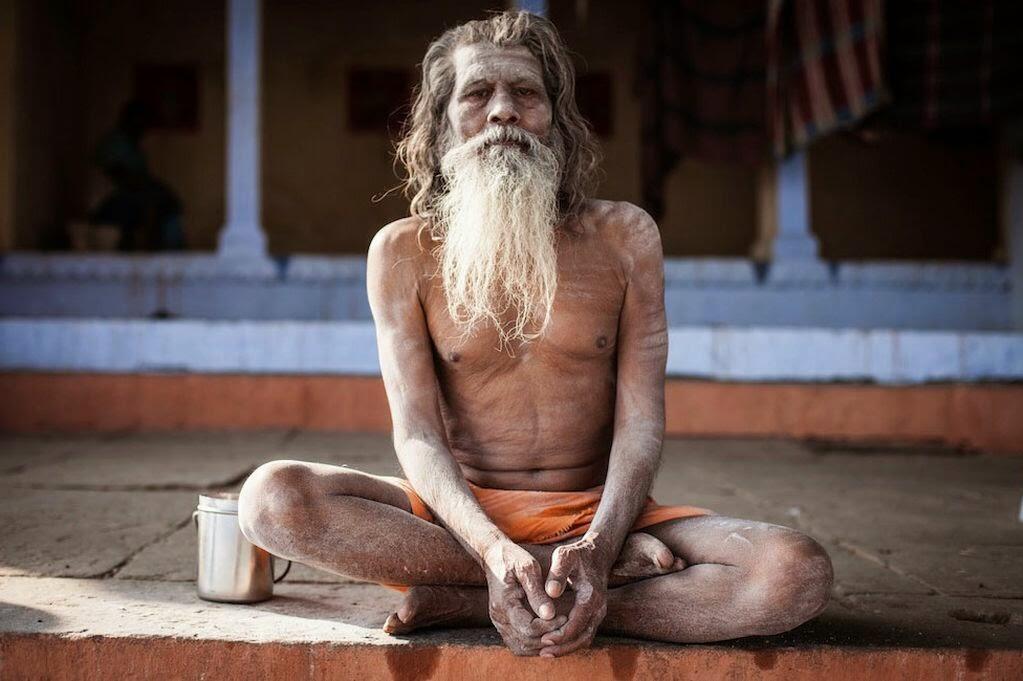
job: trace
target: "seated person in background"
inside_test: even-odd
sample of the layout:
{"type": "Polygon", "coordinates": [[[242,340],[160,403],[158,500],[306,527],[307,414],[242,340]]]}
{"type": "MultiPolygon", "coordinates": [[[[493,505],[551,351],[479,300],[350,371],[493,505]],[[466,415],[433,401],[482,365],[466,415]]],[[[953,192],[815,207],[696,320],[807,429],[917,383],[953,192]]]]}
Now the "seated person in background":
{"type": "Polygon", "coordinates": [[[408,172],[412,216],[381,228],[368,250],[368,287],[394,429],[394,446],[407,479],[371,475],[346,467],[288,461],[265,463],[246,481],[240,496],[240,524],[250,540],[277,555],[342,575],[407,588],[403,602],[383,626],[400,635],[425,626],[494,625],[516,655],[561,656],[589,645],[598,631],[669,642],[705,642],[786,631],[819,614],[828,602],[833,570],[826,551],[810,537],[787,527],[727,517],[693,506],[660,506],[647,496],[657,470],[664,431],[664,389],[667,346],[662,253],[657,226],[645,212],[631,204],[587,198],[598,162],[595,144],[575,105],[573,66],[551,22],[527,13],[505,13],[450,29],[429,46],[408,133],[398,150],[408,172]]]}
{"type": "Polygon", "coordinates": [[[95,161],[114,188],[89,215],[89,223],[116,225],[120,231],[119,250],[126,251],[148,250],[155,251],[185,249],[185,243],[181,217],[181,202],[172,190],[150,173],[140,142],[149,125],[149,112],[141,102],[132,99],[123,106],[115,129],[103,136],[95,151],[95,161]]]}

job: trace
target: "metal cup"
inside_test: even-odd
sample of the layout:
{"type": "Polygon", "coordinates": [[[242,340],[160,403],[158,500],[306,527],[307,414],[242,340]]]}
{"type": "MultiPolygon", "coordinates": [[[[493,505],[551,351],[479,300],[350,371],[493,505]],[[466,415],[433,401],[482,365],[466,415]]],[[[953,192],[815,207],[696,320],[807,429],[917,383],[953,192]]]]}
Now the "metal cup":
{"type": "Polygon", "coordinates": [[[198,567],[197,590],[200,598],[211,601],[237,603],[253,603],[270,599],[273,594],[273,584],[283,579],[291,568],[291,561],[280,576],[274,578],[273,571],[275,559],[270,553],[248,541],[241,532],[238,522],[238,495],[234,493],[210,493],[199,495],[199,502],[193,517],[198,533],[198,567]]]}

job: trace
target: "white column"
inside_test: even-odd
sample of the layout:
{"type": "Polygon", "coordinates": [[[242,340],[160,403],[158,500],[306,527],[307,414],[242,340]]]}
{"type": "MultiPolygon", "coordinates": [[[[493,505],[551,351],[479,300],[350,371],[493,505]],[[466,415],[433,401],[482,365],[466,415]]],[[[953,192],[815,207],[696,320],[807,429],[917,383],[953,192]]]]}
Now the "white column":
{"type": "Polygon", "coordinates": [[[512,7],[515,9],[525,11],[541,16],[546,17],[547,15],[548,5],[547,0],[512,0],[512,7]]]}
{"type": "Polygon", "coordinates": [[[227,74],[226,223],[219,236],[218,253],[221,257],[236,259],[266,259],[266,238],[261,225],[260,83],[261,65],[261,0],[228,0],[226,39],[227,45],[227,74]]]}
{"type": "Polygon", "coordinates": [[[777,230],[772,249],[772,261],[818,261],[818,244],[810,228],[809,191],[806,154],[799,152],[779,162],[777,169],[777,230]]]}

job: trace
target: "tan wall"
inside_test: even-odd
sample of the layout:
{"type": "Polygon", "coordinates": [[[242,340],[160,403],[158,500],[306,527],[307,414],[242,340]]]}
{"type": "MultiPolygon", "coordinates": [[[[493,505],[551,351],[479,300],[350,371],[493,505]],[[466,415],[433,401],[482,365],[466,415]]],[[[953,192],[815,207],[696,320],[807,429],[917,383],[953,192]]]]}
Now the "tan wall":
{"type": "Polygon", "coordinates": [[[15,4],[14,0],[0,0],[0,252],[12,250],[14,243],[14,185],[15,143],[14,118],[16,29],[15,4]]]}
{"type": "MultiPolygon", "coordinates": [[[[347,126],[347,77],[350,66],[407,67],[418,64],[430,39],[449,26],[480,15],[495,3],[450,1],[423,3],[412,0],[353,6],[348,3],[266,1],[264,20],[263,143],[263,218],[273,252],[363,253],[376,228],[407,213],[407,204],[398,193],[376,202],[371,201],[398,183],[392,167],[392,143],[385,133],[350,131],[347,126]]],[[[184,199],[186,232],[192,248],[212,249],[223,221],[224,133],[224,3],[195,1],[144,3],[117,0],[92,5],[81,13],[81,60],[86,76],[83,133],[70,152],[75,170],[73,216],[79,217],[107,191],[106,181],[89,165],[88,156],[99,137],[112,126],[119,108],[131,92],[134,66],[140,62],[196,62],[200,77],[200,127],[196,133],[153,132],[144,141],[152,169],[184,199]]],[[[670,198],[662,224],[666,251],[677,254],[743,254],[753,236],[752,178],[744,169],[708,166],[690,160],[669,179],[670,198]]],[[[634,40],[635,17],[630,8],[611,2],[592,3],[587,23],[566,27],[566,37],[590,70],[612,72],[615,134],[604,141],[606,177],[600,195],[639,203],[639,112],[632,91],[634,40]]],[[[20,247],[38,246],[31,227],[19,242],[20,247]]]]}
{"type": "Polygon", "coordinates": [[[78,186],[84,207],[97,203],[110,187],[102,176],[87,160],[99,138],[114,126],[122,104],[132,95],[135,64],[141,63],[196,63],[199,79],[199,126],[196,132],[163,131],[151,133],[143,140],[151,170],[180,194],[185,206],[184,224],[192,248],[211,249],[224,219],[224,67],[225,1],[179,0],[172,2],[136,2],[132,0],[115,0],[93,3],[82,15],[83,59],[87,69],[86,129],[81,151],[82,169],[78,186]]]}
{"type": "Polygon", "coordinates": [[[78,47],[74,16],[66,2],[44,0],[33,2],[16,0],[14,55],[14,99],[15,171],[13,179],[13,233],[16,246],[20,248],[46,248],[62,245],[64,238],[63,222],[74,196],[73,148],[81,135],[80,95],[81,83],[77,69],[78,47]]]}
{"type": "MultiPolygon", "coordinates": [[[[556,1],[551,3],[552,15],[570,48],[581,57],[581,71],[611,72],[614,103],[614,135],[603,140],[605,180],[599,192],[602,197],[641,204],[640,149],[640,104],[634,93],[636,42],[639,38],[641,5],[605,0],[590,1],[585,18],[576,13],[577,2],[556,1]]],[[[665,253],[675,255],[746,255],[754,238],[755,222],[755,170],[744,166],[706,163],[690,159],[682,162],[667,179],[665,213],[659,221],[665,253]]]]}
{"type": "Polygon", "coordinates": [[[929,141],[920,134],[886,132],[878,145],[868,145],[844,135],[833,135],[813,144],[809,156],[812,224],[819,237],[823,257],[852,259],[905,258],[932,259],[991,259],[998,241],[998,190],[997,165],[993,147],[929,141]]]}
{"type": "MultiPolygon", "coordinates": [[[[153,171],[179,193],[185,204],[185,226],[191,248],[212,249],[224,218],[224,1],[216,0],[21,1],[26,16],[19,19],[19,81],[27,88],[17,96],[15,130],[19,147],[28,152],[18,155],[13,233],[19,249],[59,245],[64,221],[82,216],[107,191],[105,180],[90,166],[89,155],[98,138],[113,125],[121,104],[130,96],[135,65],[141,62],[193,62],[199,66],[200,122],[198,131],[153,133],[144,142],[153,171]]],[[[371,199],[398,183],[391,166],[392,143],[384,132],[354,133],[347,128],[347,77],[350,66],[407,67],[419,62],[430,37],[501,2],[442,0],[428,3],[409,0],[378,3],[265,0],[263,90],[263,218],[273,252],[363,253],[373,233],[384,223],[407,213],[407,203],[396,193],[375,204],[371,199]]],[[[834,136],[814,146],[810,156],[813,221],[826,257],[988,257],[995,227],[991,165],[981,156],[918,142],[901,142],[870,152],[834,136]]],[[[607,0],[590,0],[585,20],[578,17],[574,0],[552,0],[552,15],[587,71],[612,73],[614,134],[603,141],[606,177],[600,191],[602,197],[640,202],[638,102],[633,95],[634,59],[639,22],[638,5],[607,0]]],[[[666,254],[744,256],[755,240],[755,169],[685,160],[669,178],[666,213],[660,221],[666,254]]]]}
{"type": "Polygon", "coordinates": [[[395,186],[398,181],[392,167],[392,144],[385,132],[352,132],[348,125],[347,77],[351,67],[377,67],[406,69],[419,63],[430,40],[449,26],[480,16],[495,3],[448,0],[427,3],[409,1],[384,3],[272,2],[266,3],[264,127],[264,221],[272,250],[287,252],[335,252],[364,253],[374,233],[384,224],[408,214],[406,201],[397,192],[375,204],[371,199],[395,186]]]}

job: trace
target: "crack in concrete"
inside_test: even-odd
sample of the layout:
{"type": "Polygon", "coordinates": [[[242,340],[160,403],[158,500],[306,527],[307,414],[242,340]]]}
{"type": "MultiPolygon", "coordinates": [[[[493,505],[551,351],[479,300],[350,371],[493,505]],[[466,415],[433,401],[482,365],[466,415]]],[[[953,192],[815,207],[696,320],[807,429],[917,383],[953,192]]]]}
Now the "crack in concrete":
{"type": "MultiPolygon", "coordinates": [[[[40,460],[22,463],[5,469],[0,469],[0,476],[17,475],[33,468],[47,465],[63,463],[78,453],[78,448],[86,444],[93,445],[114,441],[119,435],[112,434],[108,435],[97,435],[94,439],[90,438],[87,442],[66,442],[56,455],[49,457],[41,457],[40,460]]],[[[5,440],[0,438],[0,446],[5,440]]]]}
{"type": "Polygon", "coordinates": [[[187,518],[149,540],[145,542],[134,550],[127,556],[108,570],[102,573],[85,577],[87,579],[108,579],[114,577],[136,557],[144,550],[168,538],[176,532],[186,527],[193,522],[191,513],[187,518]]]}
{"type": "Polygon", "coordinates": [[[132,491],[136,492],[185,491],[200,493],[206,491],[219,490],[241,484],[259,465],[253,465],[246,468],[238,474],[229,478],[200,485],[187,483],[142,484],[102,485],[78,484],[12,483],[7,486],[14,488],[48,491],[84,491],[115,492],[132,491]]]}
{"type": "Polygon", "coordinates": [[[835,538],[834,543],[841,548],[863,559],[876,564],[904,578],[909,579],[932,591],[936,594],[944,596],[949,595],[937,587],[916,575],[909,572],[890,562],[859,545],[840,539],[835,538]]]}
{"type": "Polygon", "coordinates": [[[65,462],[75,455],[75,451],[73,447],[69,447],[69,449],[60,453],[50,458],[45,458],[40,461],[28,462],[16,465],[6,469],[0,470],[0,476],[14,476],[25,472],[33,468],[51,464],[60,464],[65,462]]]}

